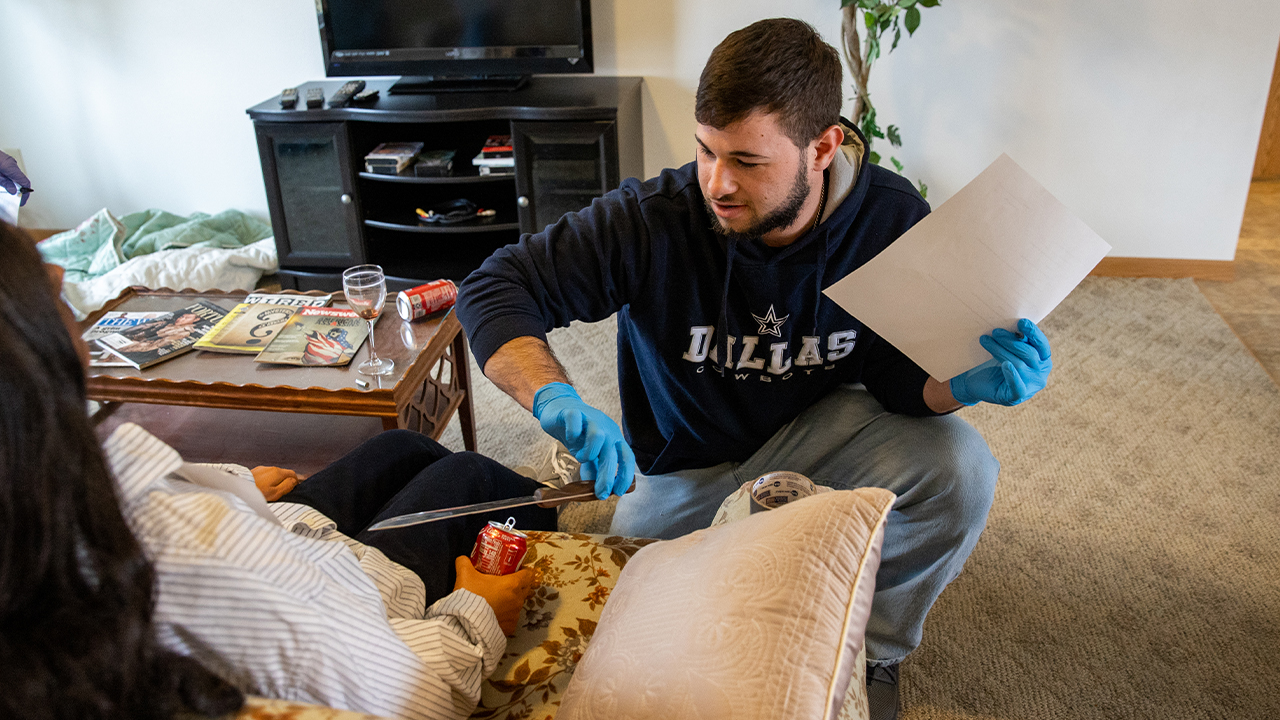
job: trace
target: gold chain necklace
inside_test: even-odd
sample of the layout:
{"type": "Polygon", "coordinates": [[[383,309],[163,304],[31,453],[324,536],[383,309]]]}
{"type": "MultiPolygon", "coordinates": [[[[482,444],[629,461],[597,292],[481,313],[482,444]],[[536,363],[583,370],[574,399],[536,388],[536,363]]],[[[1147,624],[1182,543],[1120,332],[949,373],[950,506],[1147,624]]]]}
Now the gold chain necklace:
{"type": "Polygon", "coordinates": [[[825,206],[825,202],[827,194],[827,177],[824,171],[822,190],[821,192],[819,205],[814,222],[810,229],[811,233],[818,225],[822,217],[825,206]]]}

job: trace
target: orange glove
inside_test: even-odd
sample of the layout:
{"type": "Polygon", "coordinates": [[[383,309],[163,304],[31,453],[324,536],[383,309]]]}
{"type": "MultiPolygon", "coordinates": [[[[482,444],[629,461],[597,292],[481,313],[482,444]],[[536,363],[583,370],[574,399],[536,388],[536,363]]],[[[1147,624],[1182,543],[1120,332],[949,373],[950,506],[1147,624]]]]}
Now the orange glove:
{"type": "Polygon", "coordinates": [[[499,576],[483,574],[476,570],[468,556],[458,556],[455,561],[457,579],[454,590],[465,589],[484,598],[493,609],[501,629],[508,636],[514,635],[522,606],[532,590],[533,572],[529,567],[510,574],[499,576]]]}

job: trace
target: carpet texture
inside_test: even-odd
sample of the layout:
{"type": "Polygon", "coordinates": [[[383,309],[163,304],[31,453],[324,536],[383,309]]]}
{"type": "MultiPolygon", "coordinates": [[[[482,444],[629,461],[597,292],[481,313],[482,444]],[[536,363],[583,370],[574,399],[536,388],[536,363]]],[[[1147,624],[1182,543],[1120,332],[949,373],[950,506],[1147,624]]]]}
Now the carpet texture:
{"type": "MultiPolygon", "coordinates": [[[[1280,718],[1280,391],[1189,280],[1089,278],[1042,325],[1053,346],[1055,367],[1048,387],[1033,401],[1014,409],[979,405],[961,413],[983,433],[1003,467],[986,531],[961,576],[943,593],[926,623],[923,645],[903,665],[903,720],[1015,718],[1280,718]]],[[[476,404],[480,450],[510,465],[538,465],[551,447],[534,420],[477,373],[476,404]]],[[[607,322],[555,331],[550,342],[587,401],[617,417],[614,326],[607,322]]],[[[611,504],[595,502],[569,508],[560,520],[566,529],[597,531],[607,528],[611,504]]],[[[443,440],[451,447],[462,447],[455,426],[443,440]]]]}

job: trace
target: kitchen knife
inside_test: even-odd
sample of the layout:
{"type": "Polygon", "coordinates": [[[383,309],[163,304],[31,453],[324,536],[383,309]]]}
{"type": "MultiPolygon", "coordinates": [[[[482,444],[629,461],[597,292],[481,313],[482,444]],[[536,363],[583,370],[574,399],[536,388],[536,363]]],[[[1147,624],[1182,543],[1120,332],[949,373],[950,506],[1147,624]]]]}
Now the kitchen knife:
{"type": "MultiPolygon", "coordinates": [[[[369,527],[369,531],[393,529],[437,521],[444,519],[532,505],[548,508],[556,507],[572,501],[580,501],[596,499],[593,482],[579,481],[566,484],[562,488],[542,487],[530,496],[512,498],[450,508],[406,514],[383,520],[369,527]]],[[[626,492],[630,493],[636,489],[634,481],[626,492]]]]}

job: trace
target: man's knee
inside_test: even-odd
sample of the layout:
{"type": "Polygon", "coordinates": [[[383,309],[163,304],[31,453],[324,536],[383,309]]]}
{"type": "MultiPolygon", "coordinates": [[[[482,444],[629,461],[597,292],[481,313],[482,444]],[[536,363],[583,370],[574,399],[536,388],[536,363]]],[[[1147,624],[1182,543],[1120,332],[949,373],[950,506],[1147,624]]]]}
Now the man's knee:
{"type": "Polygon", "coordinates": [[[966,422],[953,416],[938,419],[935,430],[928,434],[919,455],[932,465],[914,490],[925,497],[905,497],[906,502],[928,498],[945,499],[949,513],[966,525],[983,526],[993,502],[1000,465],[980,433],[966,422]]]}
{"type": "Polygon", "coordinates": [[[636,476],[637,490],[619,499],[609,533],[637,537],[672,539],[709,526],[722,501],[738,486],[731,464],[725,463],[714,467],[652,477],[640,475],[636,476]]]}

